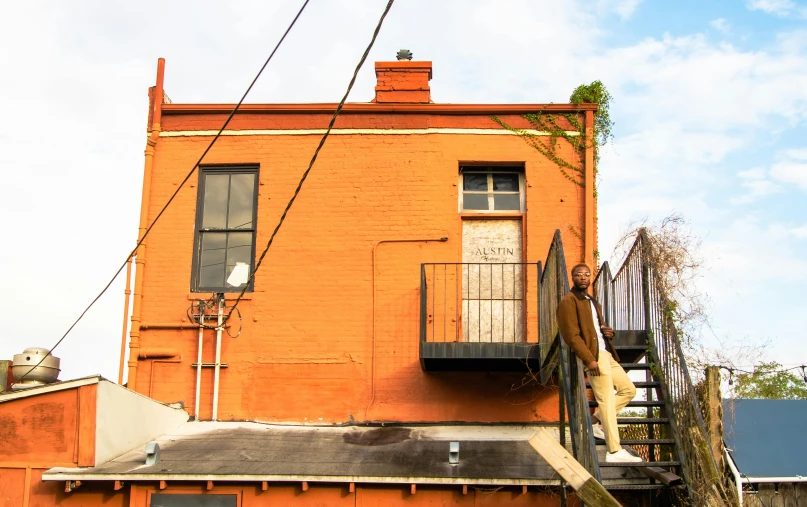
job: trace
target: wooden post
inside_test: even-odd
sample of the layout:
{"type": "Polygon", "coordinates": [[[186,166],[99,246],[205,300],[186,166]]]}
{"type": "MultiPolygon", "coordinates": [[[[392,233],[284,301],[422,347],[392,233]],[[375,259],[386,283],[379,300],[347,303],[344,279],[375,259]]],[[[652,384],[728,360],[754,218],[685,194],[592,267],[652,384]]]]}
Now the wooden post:
{"type": "Polygon", "coordinates": [[[576,492],[578,497],[588,505],[603,507],[622,507],[617,501],[595,478],[562,447],[546,429],[540,428],[528,442],[541,456],[576,492]]]}
{"type": "Polygon", "coordinates": [[[708,366],[705,371],[704,389],[702,395],[702,408],[709,440],[710,449],[719,470],[724,470],[723,453],[723,419],[722,396],[720,386],[721,379],[719,367],[715,366],[708,366]]]}

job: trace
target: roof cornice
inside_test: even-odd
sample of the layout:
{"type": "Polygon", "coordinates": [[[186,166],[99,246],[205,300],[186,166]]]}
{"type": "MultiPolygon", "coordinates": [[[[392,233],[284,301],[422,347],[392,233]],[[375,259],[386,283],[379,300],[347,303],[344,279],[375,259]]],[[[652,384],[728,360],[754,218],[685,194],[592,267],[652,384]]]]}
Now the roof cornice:
{"type": "MultiPolygon", "coordinates": [[[[598,110],[598,104],[426,104],[413,104],[409,103],[395,104],[360,103],[348,103],[343,106],[341,113],[365,114],[384,113],[468,115],[518,114],[542,112],[559,113],[569,113],[598,110]]],[[[244,104],[239,107],[239,114],[302,114],[333,113],[338,105],[334,103],[296,103],[294,104],[244,104]]],[[[201,114],[226,114],[234,110],[235,104],[185,104],[167,103],[161,105],[162,115],[201,114]]]]}

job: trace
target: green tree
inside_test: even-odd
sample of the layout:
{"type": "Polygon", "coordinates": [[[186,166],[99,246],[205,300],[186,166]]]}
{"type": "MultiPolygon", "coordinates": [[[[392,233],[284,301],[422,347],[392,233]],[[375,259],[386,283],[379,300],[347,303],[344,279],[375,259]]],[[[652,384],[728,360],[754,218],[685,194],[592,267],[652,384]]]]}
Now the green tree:
{"type": "Polygon", "coordinates": [[[776,362],[760,362],[752,373],[740,373],[734,376],[733,382],[734,394],[735,398],[768,399],[807,399],[807,385],[804,378],[795,373],[797,370],[784,371],[782,365],[776,362]]]}

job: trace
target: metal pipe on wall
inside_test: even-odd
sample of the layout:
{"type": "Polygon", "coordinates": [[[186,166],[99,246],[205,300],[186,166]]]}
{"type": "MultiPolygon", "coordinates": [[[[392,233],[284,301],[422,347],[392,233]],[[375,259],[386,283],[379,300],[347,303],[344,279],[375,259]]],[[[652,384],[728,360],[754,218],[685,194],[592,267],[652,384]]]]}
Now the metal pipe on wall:
{"type": "Polygon", "coordinates": [[[726,460],[732,473],[737,491],[739,502],[739,507],[742,507],[743,503],[743,499],[742,482],[741,478],[740,473],[733,461],[733,460],[728,451],[728,449],[724,449],[726,460]]]}
{"type": "Polygon", "coordinates": [[[131,289],[131,274],[132,258],[130,257],[127,261],[125,288],[124,293],[125,297],[122,328],[121,347],[119,369],[118,382],[119,386],[123,384],[123,373],[126,348],[128,321],[128,314],[131,289]]]}
{"type": "Polygon", "coordinates": [[[205,313],[200,304],[200,313],[199,318],[200,324],[198,334],[197,366],[195,393],[195,403],[194,408],[195,416],[195,420],[199,422],[200,406],[200,391],[201,383],[202,361],[203,335],[205,319],[205,313]]]}
{"type": "Polygon", "coordinates": [[[371,263],[372,273],[372,324],[371,359],[371,397],[365,409],[364,416],[366,420],[370,408],[374,402],[375,394],[375,336],[376,332],[375,319],[375,265],[376,251],[378,246],[384,243],[403,243],[426,242],[447,242],[449,238],[444,236],[438,239],[393,239],[381,240],[375,243],[372,250],[372,259],[371,263]]]}
{"type": "MultiPolygon", "coordinates": [[[[150,131],[145,152],[144,171],[138,237],[138,242],[142,239],[148,226],[148,219],[154,158],[157,141],[161,130],[160,124],[164,92],[163,87],[165,62],[164,58],[159,58],[158,62],[156,83],[153,96],[150,131]]],[[[133,390],[137,389],[136,380],[140,342],[140,327],[144,274],[144,270],[146,262],[146,242],[140,245],[135,254],[135,280],[133,296],[133,305],[131,318],[129,366],[127,383],[129,388],[133,390]]]]}
{"type": "MultiPolygon", "coordinates": [[[[218,404],[221,358],[221,343],[223,324],[224,295],[220,293],[219,299],[216,334],[216,342],[214,376],[213,399],[212,420],[217,421],[218,404]]],[[[201,371],[201,360],[199,363],[199,371],[201,371]]]]}

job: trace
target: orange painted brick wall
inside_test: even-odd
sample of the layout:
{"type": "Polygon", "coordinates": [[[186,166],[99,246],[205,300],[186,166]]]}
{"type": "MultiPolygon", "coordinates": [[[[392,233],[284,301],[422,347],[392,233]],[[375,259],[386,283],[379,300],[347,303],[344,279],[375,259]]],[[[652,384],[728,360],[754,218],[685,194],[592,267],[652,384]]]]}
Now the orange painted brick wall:
{"type": "MultiPolygon", "coordinates": [[[[463,495],[461,486],[418,486],[414,495],[408,485],[356,485],[355,491],[351,493],[346,485],[310,483],[307,491],[302,491],[300,484],[271,484],[266,492],[252,484],[234,485],[215,483],[212,491],[206,491],[204,487],[169,483],[167,489],[161,491],[152,486],[135,486],[131,505],[135,507],[147,507],[151,495],[155,493],[170,494],[234,494],[238,496],[240,507],[249,507],[261,505],[305,506],[353,506],[366,507],[382,505],[389,506],[511,506],[552,507],[559,504],[559,495],[550,491],[538,491],[534,487],[523,494],[520,487],[468,487],[467,493],[463,495]]],[[[574,496],[570,495],[568,506],[573,507],[580,505],[574,496]]]]}
{"type": "MultiPolygon", "coordinates": [[[[7,401],[0,404],[0,506],[100,505],[106,495],[102,494],[84,496],[85,500],[71,501],[64,492],[64,483],[42,482],[41,475],[46,470],[53,467],[93,466],[95,458],[96,385],[85,385],[80,387],[7,401]]],[[[124,505],[123,501],[114,500],[103,505],[124,505]]]]}
{"type": "MultiPolygon", "coordinates": [[[[224,336],[222,358],[230,366],[221,373],[219,419],[336,423],[367,420],[419,421],[549,421],[558,419],[556,391],[536,387],[512,392],[525,375],[498,373],[425,373],[419,365],[419,269],[423,262],[459,262],[461,258],[461,217],[458,211],[458,172],[461,162],[523,163],[526,177],[525,262],[543,261],[556,228],[563,231],[569,266],[583,258],[582,244],[567,228],[583,229],[583,189],[564,178],[558,167],[514,135],[431,134],[427,135],[331,135],[255,280],[255,293],[238,305],[243,315],[243,332],[237,339],[224,336]],[[375,314],[373,314],[373,245],[387,239],[439,238],[445,236],[449,242],[384,244],[376,250],[375,314]],[[373,325],[375,329],[375,395],[372,381],[373,325]]],[[[148,237],[141,322],[180,322],[191,301],[190,285],[198,175],[194,175],[148,237]]],[[[254,135],[221,137],[205,160],[206,164],[259,164],[257,252],[261,252],[319,141],[320,135],[254,135]]],[[[164,402],[182,401],[193,414],[197,331],[143,329],[140,347],[172,347],[181,351],[181,363],[163,363],[142,359],[130,387],[164,402]]],[[[156,147],[150,198],[149,223],[160,209],[210,141],[210,137],[160,137],[156,147]]],[[[347,128],[424,128],[435,124],[468,128],[500,128],[487,116],[377,115],[346,116],[347,128]]],[[[323,128],[322,115],[244,115],[237,129],[323,128]]],[[[220,115],[170,115],[162,123],[173,131],[208,129],[224,120],[220,115]]],[[[204,370],[200,408],[202,419],[211,417],[212,370],[204,370]]],[[[205,331],[204,362],[213,362],[214,333],[205,331]]],[[[560,145],[560,155],[571,158],[578,155],[560,145]]]]}

